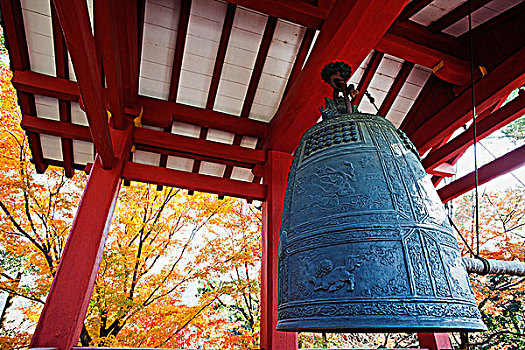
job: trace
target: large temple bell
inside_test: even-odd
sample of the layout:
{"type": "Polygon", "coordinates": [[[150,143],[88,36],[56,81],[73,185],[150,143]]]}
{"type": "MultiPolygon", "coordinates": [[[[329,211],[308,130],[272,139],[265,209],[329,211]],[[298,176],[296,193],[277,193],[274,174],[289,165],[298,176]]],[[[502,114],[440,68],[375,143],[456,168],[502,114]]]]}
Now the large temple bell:
{"type": "Polygon", "coordinates": [[[296,151],[286,190],[279,247],[278,331],[335,332],[438,331],[478,331],[487,329],[481,319],[455,237],[439,198],[421,163],[416,149],[407,137],[382,116],[352,112],[345,81],[350,77],[350,68],[340,61],[326,66],[322,73],[323,79],[334,87],[334,100],[326,99],[326,107],[320,110],[324,119],[304,134],[296,151]],[[343,98],[337,95],[343,91],[343,98]]]}

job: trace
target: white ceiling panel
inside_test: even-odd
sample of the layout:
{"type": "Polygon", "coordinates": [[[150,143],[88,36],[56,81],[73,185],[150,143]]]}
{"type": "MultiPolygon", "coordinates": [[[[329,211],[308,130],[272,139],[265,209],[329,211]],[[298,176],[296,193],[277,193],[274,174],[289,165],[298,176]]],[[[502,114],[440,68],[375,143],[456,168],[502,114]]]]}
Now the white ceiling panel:
{"type": "Polygon", "coordinates": [[[86,113],[81,109],[79,103],[75,102],[71,102],[71,115],[72,123],[75,124],[88,126],[89,125],[86,113]]]}
{"type": "Polygon", "coordinates": [[[250,169],[237,167],[233,167],[231,178],[231,179],[243,181],[250,182],[253,180],[254,176],[250,169]]]}
{"type": "Polygon", "coordinates": [[[227,167],[223,164],[214,163],[202,161],[201,164],[199,173],[201,174],[219,177],[222,177],[226,168],[227,167]]]}
{"type": "Polygon", "coordinates": [[[191,159],[173,156],[168,156],[167,163],[166,167],[169,169],[179,170],[180,171],[191,172],[192,170],[194,161],[191,159]]]}
{"type": "Polygon", "coordinates": [[[53,120],[60,120],[59,111],[59,103],[58,99],[50,97],[39,95],[34,95],[37,114],[38,117],[53,120]]]}
{"type": "Polygon", "coordinates": [[[134,162],[142,164],[153,165],[158,166],[160,161],[160,154],[149,152],[138,150],[136,150],[133,154],[133,162],[134,162]]]}
{"type": "Polygon", "coordinates": [[[63,157],[61,147],[61,141],[60,137],[49,135],[44,134],[40,134],[40,141],[41,141],[43,157],[49,159],[62,161],[63,157]]]}
{"type": "Polygon", "coordinates": [[[77,164],[84,165],[88,163],[92,163],[94,160],[94,147],[93,143],[77,140],[73,140],[73,144],[74,162],[77,164]]]}

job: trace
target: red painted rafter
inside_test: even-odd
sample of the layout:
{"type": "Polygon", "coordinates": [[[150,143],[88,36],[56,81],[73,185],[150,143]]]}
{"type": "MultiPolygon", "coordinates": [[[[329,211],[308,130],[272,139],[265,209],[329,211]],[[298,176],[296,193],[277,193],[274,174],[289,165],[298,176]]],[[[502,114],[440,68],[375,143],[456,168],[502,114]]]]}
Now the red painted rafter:
{"type": "MultiPolygon", "coordinates": [[[[228,114],[157,99],[141,96],[138,101],[139,105],[143,106],[143,116],[142,120],[143,124],[164,128],[171,126],[172,121],[177,121],[185,123],[253,137],[262,138],[268,129],[268,125],[266,123],[246,118],[240,118],[228,114]]],[[[23,92],[34,93],[42,95],[70,101],[78,101],[79,97],[78,87],[77,83],[69,80],[45,75],[28,71],[15,71],[13,77],[12,81],[16,89],[23,92]]]]}
{"type": "Polygon", "coordinates": [[[121,15],[116,15],[119,22],[119,42],[126,44],[124,45],[119,45],[121,52],[120,57],[123,70],[124,103],[125,107],[130,107],[135,106],[138,96],[139,71],[142,40],[142,33],[145,4],[142,0],[119,0],[118,5],[122,10],[121,15]]]}
{"type": "Polygon", "coordinates": [[[386,117],[394,101],[398,95],[402,87],[411,71],[414,66],[412,62],[405,61],[402,66],[396,77],[383,102],[379,110],[379,115],[386,117]]]}
{"type": "Polygon", "coordinates": [[[270,123],[270,130],[264,140],[263,149],[275,149],[287,152],[293,152],[304,132],[315,123],[319,116],[318,109],[324,96],[331,96],[330,86],[321,82],[319,73],[326,64],[336,59],[346,61],[353,67],[358,66],[378,42],[407,2],[403,0],[391,1],[387,2],[376,0],[358,2],[339,0],[335,4],[320,33],[315,46],[304,68],[296,82],[282,102],[278,111],[270,123]]]}
{"type": "MultiPolygon", "coordinates": [[[[231,32],[236,10],[236,5],[228,3],[220,40],[211,81],[207,99],[206,108],[212,110],[214,106],[221,75],[231,32]]],[[[206,139],[208,132],[208,127],[201,127],[199,138],[202,139],[206,139]]],[[[199,173],[201,162],[195,159],[192,171],[195,173],[199,173]]]]}
{"type": "MultiPolygon", "coordinates": [[[[420,154],[423,154],[468,121],[472,117],[471,106],[471,92],[468,88],[450,103],[429,119],[410,135],[420,154]]],[[[523,62],[525,62],[525,48],[523,48],[506,60],[492,71],[483,79],[477,82],[474,86],[477,102],[476,109],[478,113],[482,113],[496,102],[507,96],[513,90],[521,86],[525,81],[525,72],[523,69],[523,62]]]]}
{"type": "Polygon", "coordinates": [[[429,30],[433,32],[440,32],[444,29],[457,22],[463,18],[468,15],[469,3],[470,3],[471,12],[474,12],[488,3],[493,0],[470,0],[463,3],[457,7],[435,21],[431,23],[428,27],[429,30]]]}
{"type": "MultiPolygon", "coordinates": [[[[478,141],[488,136],[495,131],[525,114],[525,94],[521,94],[520,96],[481,120],[477,124],[477,137],[478,141]]],[[[467,150],[473,144],[472,133],[472,128],[469,128],[461,134],[441,147],[429,153],[423,161],[424,169],[432,169],[467,150]]]]}
{"type": "MultiPolygon", "coordinates": [[[[58,20],[55,7],[51,4],[52,22],[56,73],[57,77],[69,79],[69,74],[68,59],[66,45],[58,20]]],[[[66,176],[70,178],[74,175],[74,160],[73,143],[71,139],[61,138],[61,145],[63,157],[63,168],[64,166],[66,176]]],[[[71,106],[70,101],[64,100],[59,100],[59,112],[60,120],[66,122],[71,122],[71,106]]]]}
{"type": "Polygon", "coordinates": [[[184,188],[193,191],[199,191],[243,198],[252,198],[260,200],[265,200],[265,186],[258,184],[200,174],[186,172],[137,163],[126,162],[122,175],[125,180],[151,183],[163,186],[170,186],[184,188]]]}
{"type": "MultiPolygon", "coordinates": [[[[478,180],[480,185],[507,173],[519,168],[525,164],[525,146],[522,146],[483,166],[478,169],[478,180]]],[[[471,172],[438,190],[438,193],[443,202],[447,202],[465,193],[474,188],[475,174],[471,172]]]]}
{"type": "MultiPolygon", "coordinates": [[[[240,118],[248,118],[250,112],[252,107],[256,92],[262,73],[275,30],[278,18],[274,17],[269,17],[267,21],[258,52],[246,94],[241,111],[240,118]]],[[[223,177],[230,178],[234,167],[226,167],[223,177]]],[[[242,139],[242,135],[236,134],[233,141],[233,145],[240,145],[242,139]]]]}
{"type": "Polygon", "coordinates": [[[106,0],[101,0],[94,3],[95,21],[97,27],[95,37],[98,42],[103,60],[105,79],[108,88],[106,94],[109,100],[109,105],[112,116],[112,120],[113,126],[117,129],[121,129],[125,126],[124,94],[122,80],[122,74],[120,62],[121,60],[119,46],[118,36],[118,16],[117,11],[118,5],[114,1],[106,0]]]}
{"type": "Polygon", "coordinates": [[[289,0],[285,1],[275,0],[266,0],[262,1],[258,0],[226,0],[231,3],[261,12],[273,17],[279,18],[302,25],[308,28],[320,29],[331,8],[320,7],[314,6],[302,1],[296,0],[289,0]]]}
{"type": "Polygon", "coordinates": [[[376,50],[372,55],[369,62],[366,67],[360,80],[357,87],[358,94],[352,103],[358,106],[363,98],[364,95],[384,55],[383,53],[376,50]]]}
{"type": "MultiPolygon", "coordinates": [[[[30,70],[30,65],[29,56],[20,1],[0,0],[1,8],[4,22],[2,24],[4,28],[6,36],[6,44],[9,51],[11,68],[15,71],[18,70],[30,70]]],[[[32,133],[28,133],[28,140],[30,148],[32,151],[32,160],[35,165],[37,173],[44,173],[48,166],[43,157],[39,136],[32,133]]],[[[27,114],[36,115],[36,107],[33,94],[19,91],[18,96],[19,104],[22,112],[27,114]]]]}
{"type": "Polygon", "coordinates": [[[171,101],[176,101],[182,66],[182,62],[183,58],[187,32],[189,21],[191,9],[191,0],[181,0],[181,5],[176,42],[175,51],[172,68],[172,74],[168,100],[171,101]]]}
{"type": "Polygon", "coordinates": [[[113,167],[115,162],[115,158],[107,120],[107,115],[104,103],[104,96],[99,80],[100,74],[97,62],[97,58],[94,38],[91,32],[91,27],[86,2],[82,0],[54,0],[54,2],[70,55],[72,59],[90,127],[90,129],[97,152],[100,155],[102,166],[107,169],[113,167]]]}
{"type": "MultiPolygon", "coordinates": [[[[233,164],[245,167],[249,167],[264,163],[266,158],[263,151],[232,145],[228,145],[216,142],[206,140],[202,140],[155,130],[143,128],[135,128],[134,132],[133,141],[139,149],[141,146],[148,147],[150,151],[162,154],[173,154],[174,151],[181,156],[185,153],[185,157],[202,159],[203,156],[207,160],[225,164],[233,164]]],[[[24,130],[37,134],[38,133],[50,135],[89,142],[92,140],[88,127],[64,122],[24,115],[22,119],[21,125],[24,130]]]]}
{"type": "Polygon", "coordinates": [[[376,46],[377,50],[384,52],[403,59],[429,68],[434,68],[443,62],[443,66],[435,71],[435,74],[443,80],[458,85],[466,85],[469,81],[469,65],[468,61],[456,57],[434,47],[431,41],[426,42],[420,41],[416,41],[406,36],[401,36],[392,32],[394,31],[388,31],[381,39],[376,46]]]}
{"type": "Polygon", "coordinates": [[[311,28],[307,28],[303,38],[295,60],[286,86],[283,95],[283,99],[291,87],[295,82],[304,65],[305,61],[315,35],[315,30],[311,28]]]}
{"type": "Polygon", "coordinates": [[[434,0],[412,0],[411,2],[407,4],[401,13],[398,17],[399,20],[404,20],[408,19],[417,13],[430,4],[434,0]]]}

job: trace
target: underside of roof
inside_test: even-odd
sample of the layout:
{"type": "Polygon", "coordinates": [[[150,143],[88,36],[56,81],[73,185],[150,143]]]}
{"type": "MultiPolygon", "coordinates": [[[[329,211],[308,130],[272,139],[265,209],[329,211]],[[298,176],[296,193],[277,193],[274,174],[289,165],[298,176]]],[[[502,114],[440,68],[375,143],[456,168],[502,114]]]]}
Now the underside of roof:
{"type": "MultiPolygon", "coordinates": [[[[360,92],[357,98],[360,112],[381,114],[408,134],[424,158],[423,163],[437,184],[472,142],[467,130],[462,134],[458,132],[471,119],[468,6],[464,0],[433,0],[393,1],[384,6],[373,0],[352,2],[327,0],[260,1],[254,0],[144,0],[122,1],[96,0],[55,1],[29,0],[1,0],[2,16],[23,118],[37,170],[42,173],[49,164],[64,167],[68,176],[92,163],[97,152],[103,156],[106,150],[104,118],[89,115],[89,110],[110,111],[113,128],[124,120],[135,120],[134,151],[123,178],[203,190],[187,183],[211,181],[217,186],[203,188],[219,194],[231,194],[252,199],[264,199],[264,187],[258,170],[266,161],[266,151],[270,149],[288,153],[293,152],[302,134],[319,119],[318,109],[323,103],[322,97],[331,95],[329,87],[320,80],[320,67],[333,60],[347,61],[355,71],[350,80],[360,92]],[[166,180],[152,179],[139,174],[158,171],[166,180]],[[101,102],[97,108],[96,93],[85,92],[94,87],[100,91],[101,102]],[[85,83],[97,71],[98,85],[85,83]],[[237,191],[224,191],[224,187],[237,187],[237,191]]],[[[525,83],[525,4],[520,0],[471,0],[476,109],[483,137],[521,116],[525,107],[523,95],[501,108],[508,94],[525,83]]],[[[524,160],[523,150],[518,150],[505,169],[520,166],[524,160]]]]}

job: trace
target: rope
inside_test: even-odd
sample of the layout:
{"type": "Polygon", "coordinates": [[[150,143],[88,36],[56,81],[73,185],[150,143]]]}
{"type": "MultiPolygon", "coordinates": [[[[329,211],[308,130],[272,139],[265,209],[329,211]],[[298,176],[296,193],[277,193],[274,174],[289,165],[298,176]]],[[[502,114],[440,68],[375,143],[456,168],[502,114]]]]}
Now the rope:
{"type": "Polygon", "coordinates": [[[475,103],[474,80],[474,58],[473,45],[472,24],[471,1],[472,0],[468,0],[468,26],[469,36],[470,58],[470,69],[472,109],[472,117],[473,123],[472,127],[473,133],[473,143],[475,175],[475,221],[476,239],[476,243],[477,247],[475,256],[479,258],[480,251],[479,228],[479,196],[478,192],[479,182],[478,175],[477,152],[477,139],[476,120],[475,103]]]}

